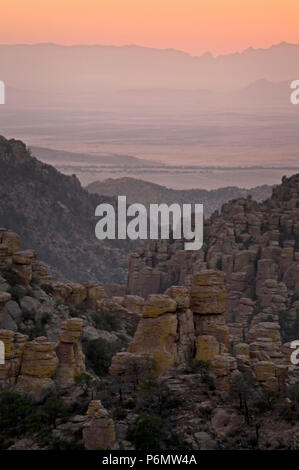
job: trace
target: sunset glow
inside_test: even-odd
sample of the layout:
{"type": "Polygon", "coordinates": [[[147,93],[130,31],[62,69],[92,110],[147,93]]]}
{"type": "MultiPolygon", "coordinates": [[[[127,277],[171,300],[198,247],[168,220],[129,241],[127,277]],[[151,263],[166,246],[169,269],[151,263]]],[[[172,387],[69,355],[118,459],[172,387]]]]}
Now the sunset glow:
{"type": "Polygon", "coordinates": [[[8,44],[21,43],[53,42],[64,44],[110,44],[117,45],[134,44],[151,47],[180,49],[195,55],[201,54],[208,50],[215,54],[241,51],[248,47],[268,47],[275,43],[283,41],[299,43],[299,0],[210,0],[206,2],[199,0],[51,0],[12,0],[1,4],[0,31],[0,42],[8,44]]]}

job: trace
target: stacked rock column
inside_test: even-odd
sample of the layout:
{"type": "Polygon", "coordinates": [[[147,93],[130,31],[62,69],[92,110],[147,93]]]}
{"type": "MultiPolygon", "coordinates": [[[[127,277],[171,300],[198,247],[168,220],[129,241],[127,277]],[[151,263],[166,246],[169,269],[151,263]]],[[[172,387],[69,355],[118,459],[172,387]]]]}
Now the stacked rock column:
{"type": "Polygon", "coordinates": [[[225,284],[225,273],[217,270],[205,270],[194,275],[193,282],[190,292],[190,307],[193,312],[195,329],[196,345],[196,351],[195,358],[199,361],[210,362],[211,371],[215,374],[217,387],[227,390],[229,389],[229,376],[237,367],[236,359],[227,353],[230,341],[229,329],[226,323],[225,318],[227,295],[225,284]]]}

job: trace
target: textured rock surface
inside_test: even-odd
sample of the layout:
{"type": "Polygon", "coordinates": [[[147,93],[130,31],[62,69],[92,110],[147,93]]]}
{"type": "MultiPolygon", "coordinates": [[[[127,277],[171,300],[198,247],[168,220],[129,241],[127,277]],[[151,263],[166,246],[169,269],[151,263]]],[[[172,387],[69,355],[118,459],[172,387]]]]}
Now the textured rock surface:
{"type": "Polygon", "coordinates": [[[199,361],[206,361],[204,362],[210,361],[216,356],[220,354],[221,350],[221,348],[220,344],[216,339],[214,336],[204,335],[200,336],[198,336],[196,340],[196,354],[195,359],[199,361]]]}
{"type": "Polygon", "coordinates": [[[87,413],[88,421],[84,424],[83,433],[83,439],[86,450],[114,450],[116,447],[116,441],[114,424],[107,411],[99,400],[94,400],[90,402],[87,413]]]}
{"type": "Polygon", "coordinates": [[[133,339],[128,348],[128,351],[132,353],[150,353],[154,358],[154,365],[152,371],[157,374],[161,374],[176,364],[178,360],[176,340],[177,336],[178,320],[176,315],[172,313],[166,313],[156,318],[142,318],[139,323],[133,339]]]}
{"type": "Polygon", "coordinates": [[[5,353],[5,364],[1,365],[0,363],[0,385],[14,385],[20,372],[21,364],[23,353],[28,337],[25,335],[8,330],[3,330],[3,328],[0,332],[0,340],[4,343],[5,353]]]}
{"type": "Polygon", "coordinates": [[[226,298],[225,279],[225,275],[222,271],[210,270],[206,270],[194,275],[192,286],[190,292],[190,307],[193,312],[197,314],[223,314],[226,310],[226,298]]]}
{"type": "Polygon", "coordinates": [[[175,312],[177,305],[175,301],[166,295],[150,295],[147,299],[142,310],[142,314],[144,318],[154,318],[162,315],[169,312],[175,312]]]}
{"type": "Polygon", "coordinates": [[[44,337],[39,337],[34,340],[26,343],[22,359],[20,374],[18,377],[15,390],[20,393],[25,394],[31,398],[36,402],[41,402],[47,396],[55,390],[55,385],[52,379],[58,366],[58,359],[55,352],[55,343],[50,342],[44,337]]]}
{"type": "Polygon", "coordinates": [[[60,341],[56,348],[56,353],[59,360],[59,364],[55,376],[55,381],[61,386],[68,386],[74,383],[74,378],[81,375],[85,370],[85,358],[79,340],[82,331],[83,321],[81,318],[71,318],[63,323],[61,329],[60,341]]]}

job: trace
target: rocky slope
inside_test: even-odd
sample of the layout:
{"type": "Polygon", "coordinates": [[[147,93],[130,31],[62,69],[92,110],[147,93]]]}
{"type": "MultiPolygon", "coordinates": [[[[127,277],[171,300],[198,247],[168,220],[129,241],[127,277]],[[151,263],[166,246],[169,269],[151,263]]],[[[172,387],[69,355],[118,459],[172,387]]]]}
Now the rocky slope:
{"type": "MultiPolygon", "coordinates": [[[[5,345],[5,364],[0,366],[0,447],[4,449],[165,449],[299,449],[298,368],[290,363],[290,345],[282,342],[281,329],[275,312],[276,294],[261,298],[267,301],[267,309],[254,315],[240,338],[239,323],[230,321],[231,297],[229,275],[217,269],[198,269],[191,277],[191,287],[172,285],[162,294],[151,294],[146,299],[133,295],[109,297],[100,285],[92,284],[63,283],[52,280],[32,250],[19,251],[20,240],[17,234],[1,228],[0,261],[0,339],[5,345]]],[[[297,179],[287,183],[290,192],[296,188],[297,179]]],[[[240,302],[250,307],[250,297],[240,302]]],[[[281,189],[274,194],[281,198],[281,189]]]]}
{"type": "Polygon", "coordinates": [[[85,188],[91,193],[96,193],[109,196],[126,195],[128,204],[136,203],[136,202],[144,204],[147,208],[152,203],[164,203],[169,204],[176,203],[180,204],[187,203],[200,203],[204,204],[204,213],[205,217],[209,217],[215,210],[220,209],[222,205],[230,200],[251,195],[256,201],[260,202],[271,196],[271,187],[267,185],[256,187],[248,190],[236,187],[227,187],[209,191],[200,189],[184,190],[178,190],[167,188],[163,186],[134,178],[125,177],[123,178],[109,179],[91,183],[85,188]]]}
{"type": "MultiPolygon", "coordinates": [[[[0,223],[8,228],[17,232],[22,237],[22,247],[36,250],[40,258],[67,279],[75,281],[115,281],[122,282],[126,279],[127,255],[130,246],[126,241],[110,243],[97,240],[94,231],[97,220],[94,215],[95,207],[104,200],[99,195],[91,195],[82,188],[76,176],[66,176],[57,171],[54,167],[42,163],[33,157],[21,141],[10,140],[0,137],[0,223]]],[[[112,200],[105,196],[105,201],[114,204],[112,200]]]]}
{"type": "Polygon", "coordinates": [[[201,251],[185,252],[181,241],[151,241],[148,248],[137,251],[131,255],[128,280],[128,293],[145,296],[154,293],[161,293],[173,284],[191,286],[193,274],[203,269],[217,268],[227,273],[228,303],[227,319],[233,332],[240,337],[248,335],[250,328],[260,321],[270,321],[281,325],[281,333],[284,341],[296,340],[299,336],[299,296],[298,276],[299,272],[299,174],[289,178],[283,178],[282,184],[274,188],[271,198],[261,203],[254,202],[250,197],[235,200],[225,204],[220,213],[216,211],[205,223],[204,232],[204,247],[201,251]]]}
{"type": "Polygon", "coordinates": [[[0,227],[0,343],[4,346],[5,360],[0,366],[0,449],[72,449],[83,448],[83,428],[90,414],[88,406],[93,396],[97,396],[102,381],[101,377],[107,374],[112,355],[129,344],[138,321],[144,300],[134,296],[125,296],[117,299],[109,298],[102,286],[88,282],[83,284],[58,282],[53,280],[32,249],[20,251],[20,237],[13,232],[0,227]]]}

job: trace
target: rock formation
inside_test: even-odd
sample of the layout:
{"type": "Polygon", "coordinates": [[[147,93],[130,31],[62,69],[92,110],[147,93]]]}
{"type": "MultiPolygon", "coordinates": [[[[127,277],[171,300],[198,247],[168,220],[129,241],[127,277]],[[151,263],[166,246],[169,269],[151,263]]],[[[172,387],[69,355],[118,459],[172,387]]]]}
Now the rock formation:
{"type": "Polygon", "coordinates": [[[74,382],[74,378],[81,375],[85,370],[85,358],[79,340],[82,331],[83,321],[81,318],[73,318],[63,322],[61,330],[60,341],[56,348],[56,352],[59,362],[59,364],[55,376],[55,381],[61,386],[71,386],[74,382]]]}
{"type": "Polygon", "coordinates": [[[17,378],[15,390],[20,393],[24,393],[36,402],[40,402],[44,400],[44,398],[54,392],[55,388],[55,384],[53,378],[58,365],[58,359],[55,353],[55,343],[50,342],[44,337],[39,337],[34,340],[26,343],[22,357],[20,373],[17,378]]]}
{"type": "Polygon", "coordinates": [[[192,313],[189,309],[189,298],[187,289],[179,286],[175,286],[170,290],[168,290],[167,295],[150,295],[145,302],[142,312],[142,318],[138,324],[137,330],[132,341],[129,346],[128,351],[135,354],[149,354],[153,356],[154,362],[152,373],[156,374],[160,374],[166,371],[173,366],[186,363],[192,355],[194,346],[194,330],[193,317],[192,313]]]}
{"type": "Polygon", "coordinates": [[[99,400],[94,400],[90,402],[87,413],[88,418],[83,427],[83,437],[85,448],[88,450],[116,450],[116,441],[114,424],[107,411],[99,400]]]}

